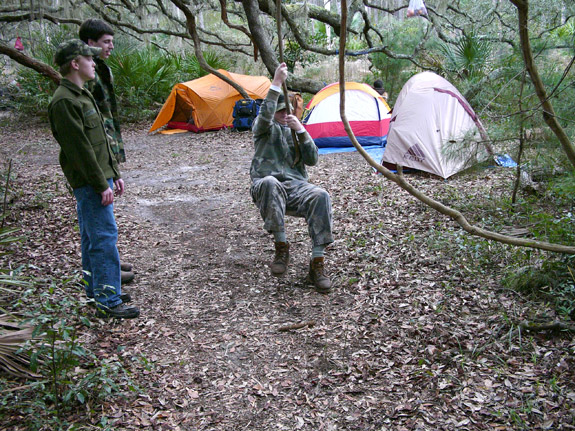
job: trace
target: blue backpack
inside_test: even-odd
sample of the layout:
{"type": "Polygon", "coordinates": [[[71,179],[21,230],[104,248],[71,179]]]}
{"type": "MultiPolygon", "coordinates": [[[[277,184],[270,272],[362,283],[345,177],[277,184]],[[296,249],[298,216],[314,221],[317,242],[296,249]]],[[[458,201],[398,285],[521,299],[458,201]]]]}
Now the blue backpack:
{"type": "Polygon", "coordinates": [[[259,113],[260,107],[263,100],[259,99],[255,100],[251,99],[240,99],[235,103],[232,115],[234,119],[232,124],[234,130],[243,131],[250,130],[253,122],[259,113]]]}

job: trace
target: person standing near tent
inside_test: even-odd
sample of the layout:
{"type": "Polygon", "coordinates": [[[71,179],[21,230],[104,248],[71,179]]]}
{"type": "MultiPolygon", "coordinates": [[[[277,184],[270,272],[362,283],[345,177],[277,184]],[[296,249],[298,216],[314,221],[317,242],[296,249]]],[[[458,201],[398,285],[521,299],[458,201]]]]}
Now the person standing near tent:
{"type": "Polygon", "coordinates": [[[318,159],[318,150],[313,140],[295,115],[287,115],[286,102],[280,88],[287,78],[288,72],[286,64],[282,62],[275,71],[272,84],[252,128],[254,137],[255,150],[250,169],[252,183],[250,194],[264,221],[264,229],[273,234],[275,243],[275,256],[270,266],[272,275],[281,276],[286,272],[289,261],[289,244],[286,239],[284,220],[286,213],[306,218],[313,245],[309,268],[308,279],[319,293],[329,293],[332,289],[332,284],[324,269],[324,251],[327,245],[333,242],[331,200],[329,194],[323,189],[308,182],[308,177],[305,166],[317,165],[318,159]],[[302,158],[294,165],[295,149],[291,130],[295,132],[302,158]]]}
{"type": "Polygon", "coordinates": [[[90,47],[80,40],[73,39],[61,44],[57,49],[54,59],[63,77],[51,100],[48,110],[51,130],[60,147],[59,161],[64,174],[74,193],[77,203],[77,211],[81,237],[82,266],[87,297],[95,299],[98,317],[132,318],[139,317],[139,308],[124,305],[131,300],[130,296],[121,292],[120,262],[117,247],[117,227],[113,211],[114,191],[118,197],[124,193],[124,183],[120,176],[120,171],[107,137],[102,119],[92,95],[83,85],[95,76],[95,64],[92,56],[100,54],[100,48],[90,47]]]}
{"type": "MultiPolygon", "coordinates": [[[[113,151],[117,161],[121,163],[126,161],[123,139],[121,133],[113,81],[113,76],[111,70],[105,61],[110,56],[113,49],[114,31],[111,26],[101,19],[87,19],[81,25],[79,31],[79,38],[91,47],[102,48],[99,56],[94,58],[96,65],[96,78],[87,82],[86,86],[92,94],[103,117],[106,131],[113,151]]],[[[131,265],[127,263],[121,263],[121,271],[122,283],[130,283],[134,278],[131,265]]]]}
{"type": "Polygon", "coordinates": [[[378,79],[374,81],[373,87],[375,91],[379,94],[387,101],[388,97],[388,93],[385,91],[383,81],[379,79],[378,79]]]}

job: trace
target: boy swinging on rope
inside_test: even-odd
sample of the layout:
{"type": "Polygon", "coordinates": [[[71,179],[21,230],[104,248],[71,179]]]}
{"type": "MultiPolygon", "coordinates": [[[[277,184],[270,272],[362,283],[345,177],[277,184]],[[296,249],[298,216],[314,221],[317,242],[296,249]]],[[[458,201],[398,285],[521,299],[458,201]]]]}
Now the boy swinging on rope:
{"type": "Polygon", "coordinates": [[[308,231],[313,243],[308,278],[319,293],[330,293],[332,284],[324,269],[324,251],[326,246],[333,242],[332,231],[332,216],[330,196],[325,190],[308,182],[308,177],[305,166],[315,166],[318,161],[318,150],[313,140],[295,115],[287,115],[286,102],[281,92],[281,86],[286,81],[288,74],[286,63],[281,63],[275,71],[272,84],[252,128],[254,137],[255,151],[251,164],[250,175],[252,180],[251,197],[258,208],[264,222],[264,229],[273,234],[275,242],[275,257],[270,266],[272,275],[279,276],[284,274],[289,263],[289,244],[286,239],[284,220],[286,212],[307,219],[308,231]],[[292,129],[295,133],[301,155],[300,160],[296,161],[296,150],[292,137],[292,129]]]}

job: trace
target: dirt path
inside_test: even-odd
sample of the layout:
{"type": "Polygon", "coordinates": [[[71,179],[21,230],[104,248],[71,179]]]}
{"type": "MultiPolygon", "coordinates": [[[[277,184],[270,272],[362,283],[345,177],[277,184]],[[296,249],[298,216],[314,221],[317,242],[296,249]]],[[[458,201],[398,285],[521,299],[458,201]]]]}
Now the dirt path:
{"type": "MultiPolygon", "coordinates": [[[[540,310],[515,293],[498,289],[499,268],[508,249],[493,245],[493,260],[472,261],[469,254],[453,252],[467,240],[453,225],[373,173],[356,152],[321,156],[320,166],[311,170],[312,180],[328,189],[333,197],[335,242],[329,249],[327,265],[338,288],[329,296],[318,295],[305,282],[310,245],[303,220],[288,220],[288,237],[293,246],[293,261],[286,276],[278,280],[269,276],[267,266],[274,250],[248,194],[251,134],[224,132],[195,135],[150,136],[135,127],[125,131],[128,160],[123,169],[128,193],[116,203],[121,258],[134,264],[137,281],[126,287],[142,310],[141,319],[124,322],[99,322],[85,337],[102,356],[123,361],[143,393],[109,406],[107,413],[117,430],[336,430],[573,429],[575,387],[572,362],[573,340],[567,337],[507,337],[514,324],[540,310]],[[281,327],[304,322],[314,323],[301,329],[281,332],[281,327]]],[[[12,258],[14,266],[34,256],[40,271],[53,276],[79,271],[79,249],[72,198],[66,195],[57,163],[57,149],[44,126],[29,131],[3,130],[3,157],[14,157],[15,183],[24,190],[14,203],[14,218],[24,224],[30,242],[12,258]],[[42,255],[59,255],[58,265],[42,263],[42,255]],[[44,210],[30,204],[43,192],[44,210]],[[61,239],[48,248],[44,245],[51,234],[61,239]],[[45,223],[26,223],[41,212],[45,223]],[[58,220],[48,210],[58,207],[58,220]]],[[[509,191],[510,172],[491,168],[444,182],[425,176],[412,176],[412,182],[448,203],[493,198],[509,191]]]]}

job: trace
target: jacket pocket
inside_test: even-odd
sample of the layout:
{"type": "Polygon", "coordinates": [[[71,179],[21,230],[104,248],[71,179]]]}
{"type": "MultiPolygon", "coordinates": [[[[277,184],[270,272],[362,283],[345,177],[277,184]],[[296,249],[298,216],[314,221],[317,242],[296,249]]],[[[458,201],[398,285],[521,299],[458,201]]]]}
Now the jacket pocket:
{"type": "Polygon", "coordinates": [[[92,115],[87,115],[85,118],[85,128],[86,134],[93,147],[106,141],[105,134],[101,120],[98,114],[94,112],[92,115]]]}

